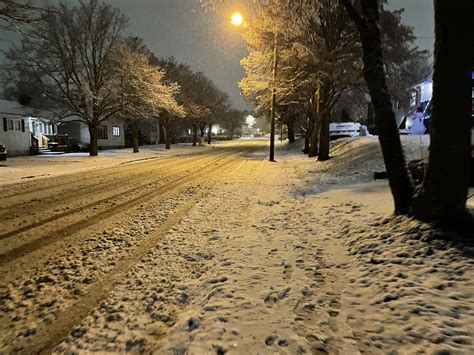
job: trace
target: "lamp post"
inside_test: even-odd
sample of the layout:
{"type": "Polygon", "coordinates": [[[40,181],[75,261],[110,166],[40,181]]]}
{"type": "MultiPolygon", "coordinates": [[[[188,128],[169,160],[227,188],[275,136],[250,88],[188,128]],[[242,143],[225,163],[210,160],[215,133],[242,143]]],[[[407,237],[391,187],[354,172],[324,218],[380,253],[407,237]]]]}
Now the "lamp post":
{"type": "MultiPolygon", "coordinates": [[[[275,122],[276,100],[276,88],[275,83],[277,67],[277,61],[278,49],[277,36],[278,34],[276,30],[273,31],[274,37],[273,57],[272,68],[272,91],[271,98],[270,121],[270,126],[271,130],[270,135],[270,144],[269,161],[275,162],[275,122]]],[[[236,12],[231,16],[231,22],[234,26],[238,27],[245,26],[245,22],[243,17],[240,13],[236,12]]]]}
{"type": "Polygon", "coordinates": [[[270,144],[270,148],[269,161],[275,162],[274,156],[275,144],[275,119],[276,97],[276,92],[275,81],[277,66],[277,34],[274,30],[274,48],[272,68],[272,85],[271,108],[271,123],[270,144]]]}

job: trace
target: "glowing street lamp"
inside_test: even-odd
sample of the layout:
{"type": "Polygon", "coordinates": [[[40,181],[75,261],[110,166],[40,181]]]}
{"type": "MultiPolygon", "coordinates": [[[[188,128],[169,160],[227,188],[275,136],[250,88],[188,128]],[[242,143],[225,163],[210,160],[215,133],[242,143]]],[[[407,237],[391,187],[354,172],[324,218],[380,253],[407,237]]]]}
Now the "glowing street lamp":
{"type": "MultiPolygon", "coordinates": [[[[278,42],[277,44],[277,32],[275,29],[274,34],[273,60],[272,67],[272,84],[271,107],[270,115],[271,123],[270,144],[269,161],[275,162],[274,156],[275,146],[275,121],[276,99],[276,93],[275,80],[277,68],[278,42]]],[[[246,26],[243,16],[239,12],[235,12],[231,17],[231,23],[237,27],[246,26]]]]}
{"type": "Polygon", "coordinates": [[[243,17],[239,12],[235,12],[231,17],[231,22],[234,26],[238,27],[242,26],[244,22],[244,18],[243,17]]]}

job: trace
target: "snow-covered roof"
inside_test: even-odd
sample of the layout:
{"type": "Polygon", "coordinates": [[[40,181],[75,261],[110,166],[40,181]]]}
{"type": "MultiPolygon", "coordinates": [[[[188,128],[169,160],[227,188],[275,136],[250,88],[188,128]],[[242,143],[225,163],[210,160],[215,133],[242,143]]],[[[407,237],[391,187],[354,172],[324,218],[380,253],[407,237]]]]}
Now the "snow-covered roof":
{"type": "Polygon", "coordinates": [[[19,115],[24,116],[29,116],[29,112],[30,110],[26,107],[22,105],[17,102],[8,100],[0,99],[0,113],[3,114],[19,115]]]}
{"type": "Polygon", "coordinates": [[[45,112],[36,111],[32,108],[27,106],[22,105],[15,101],[0,99],[0,114],[16,115],[18,116],[35,118],[46,121],[50,121],[48,120],[49,115],[45,112]]]}

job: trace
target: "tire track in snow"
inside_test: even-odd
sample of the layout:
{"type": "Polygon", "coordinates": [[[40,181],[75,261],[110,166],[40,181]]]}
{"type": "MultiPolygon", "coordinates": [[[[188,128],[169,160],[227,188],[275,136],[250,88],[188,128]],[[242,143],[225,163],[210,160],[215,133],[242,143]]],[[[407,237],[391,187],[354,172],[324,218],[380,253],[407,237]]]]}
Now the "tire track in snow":
{"type": "MultiPolygon", "coordinates": [[[[112,174],[107,173],[107,180],[94,183],[89,183],[95,179],[103,179],[105,174],[111,168],[102,169],[98,170],[97,176],[88,176],[86,181],[80,179],[84,172],[74,174],[66,175],[66,179],[74,178],[70,181],[53,185],[49,188],[42,187],[35,189],[18,193],[4,197],[3,203],[4,207],[3,211],[0,211],[0,218],[5,219],[12,215],[24,213],[26,207],[32,208],[36,206],[44,212],[44,199],[50,199],[57,200],[58,204],[51,207],[56,209],[61,203],[65,204],[60,195],[75,193],[75,197],[88,195],[96,192],[100,192],[104,187],[110,188],[114,186],[120,187],[126,182],[136,177],[144,178],[143,174],[147,174],[154,175],[159,167],[161,173],[168,174],[168,172],[161,170],[183,165],[183,161],[177,161],[176,159],[168,160],[150,163],[145,162],[137,163],[125,167],[115,166],[112,174]],[[34,197],[32,200],[16,202],[8,206],[9,197],[17,201],[19,197],[33,193],[34,197]],[[66,186],[66,190],[55,190],[64,186],[66,186]],[[37,195],[39,191],[44,191],[45,195],[37,195]]],[[[195,154],[200,158],[192,160],[195,162],[206,159],[210,156],[221,154],[222,151],[211,154],[195,154]]]]}
{"type": "MultiPolygon", "coordinates": [[[[49,353],[53,347],[59,343],[69,332],[75,323],[79,321],[102,299],[122,280],[127,271],[135,265],[156,243],[167,231],[180,221],[183,216],[202,198],[204,191],[194,196],[175,212],[167,218],[158,230],[141,245],[131,252],[131,256],[124,259],[118,260],[117,266],[89,286],[83,289],[88,292],[81,296],[78,301],[72,302],[72,306],[68,305],[60,307],[59,315],[52,324],[47,325],[40,322],[36,333],[26,342],[30,344],[27,349],[23,348],[21,351],[28,353],[49,353]]],[[[210,168],[214,169],[218,177],[223,173],[232,172],[240,167],[245,160],[240,158],[250,151],[247,147],[239,152],[217,160],[215,158],[207,167],[196,174],[192,174],[189,178],[183,179],[178,192],[176,188],[172,188],[167,195],[174,195],[180,192],[186,191],[189,187],[189,183],[199,183],[203,182],[208,173],[210,168]]],[[[16,341],[12,338],[3,345],[15,346],[16,341]]],[[[10,335],[15,337],[14,332],[10,335]]],[[[5,317],[3,321],[8,321],[5,317]]]]}
{"type": "MultiPolygon", "coordinates": [[[[0,192],[5,200],[12,197],[16,199],[20,196],[25,195],[32,194],[47,190],[55,189],[72,184],[83,182],[76,177],[87,173],[89,179],[101,178],[105,174],[111,177],[124,171],[132,171],[138,166],[149,165],[150,160],[154,160],[163,159],[163,162],[155,162],[159,164],[164,163],[170,159],[174,160],[177,158],[181,158],[181,155],[160,155],[160,156],[144,159],[128,161],[122,162],[116,165],[106,167],[97,169],[91,168],[81,171],[68,174],[54,176],[47,179],[39,179],[28,182],[4,184],[0,186],[0,192]],[[54,179],[58,181],[58,183],[49,186],[45,186],[45,181],[50,181],[54,179]]],[[[186,154],[185,158],[187,157],[191,158],[204,155],[209,155],[207,150],[199,152],[186,154]]],[[[43,176],[48,176],[47,174],[43,176]]]]}
{"type": "Polygon", "coordinates": [[[79,322],[110,293],[117,284],[121,282],[128,271],[146,255],[149,251],[174,225],[178,223],[195,204],[203,197],[203,193],[199,193],[184,205],[174,214],[167,220],[163,223],[162,227],[151,236],[146,242],[136,249],[128,259],[123,261],[111,272],[105,277],[98,280],[87,289],[87,294],[57,316],[53,326],[44,326],[38,329],[34,340],[22,352],[27,353],[50,354],[54,347],[61,343],[75,325],[79,322]]]}
{"type": "MultiPolygon", "coordinates": [[[[166,193],[166,196],[175,192],[182,190],[186,184],[194,181],[205,175],[210,167],[214,167],[218,163],[239,156],[246,153],[239,152],[229,155],[224,153],[218,154],[218,158],[208,162],[197,172],[180,177],[162,185],[151,192],[148,190],[132,198],[114,206],[106,209],[101,212],[91,211],[92,215],[81,219],[58,230],[56,225],[52,225],[50,229],[45,231],[41,231],[42,235],[38,238],[27,242],[4,253],[0,254],[0,268],[4,267],[15,260],[55,242],[72,236],[80,231],[115,215],[123,212],[125,208],[129,210],[132,206],[141,204],[154,199],[166,193]]],[[[19,230],[13,231],[9,234],[0,236],[0,240],[14,236],[16,236],[22,232],[32,230],[37,227],[42,227],[46,224],[80,212],[84,213],[84,208],[90,208],[100,203],[119,197],[125,196],[151,184],[148,182],[136,188],[135,187],[117,195],[93,202],[88,205],[67,212],[60,215],[51,217],[19,230]]],[[[234,162],[230,160],[226,164],[234,162]]],[[[7,275],[3,278],[7,280],[7,275]]]]}

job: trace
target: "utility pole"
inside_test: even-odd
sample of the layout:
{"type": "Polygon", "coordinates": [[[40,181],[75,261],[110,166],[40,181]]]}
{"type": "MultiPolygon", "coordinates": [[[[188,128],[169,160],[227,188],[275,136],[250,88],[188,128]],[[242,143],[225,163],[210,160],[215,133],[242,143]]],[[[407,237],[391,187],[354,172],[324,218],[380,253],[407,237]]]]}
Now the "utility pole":
{"type": "Polygon", "coordinates": [[[274,30],[274,49],[273,58],[272,81],[272,85],[271,108],[271,122],[270,145],[270,152],[269,161],[275,162],[274,156],[275,144],[275,117],[276,95],[276,89],[275,84],[277,65],[277,32],[278,31],[274,30]]]}

